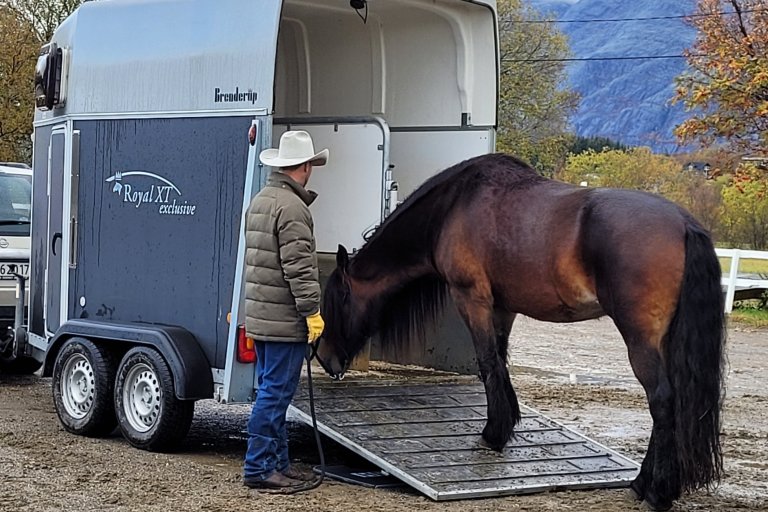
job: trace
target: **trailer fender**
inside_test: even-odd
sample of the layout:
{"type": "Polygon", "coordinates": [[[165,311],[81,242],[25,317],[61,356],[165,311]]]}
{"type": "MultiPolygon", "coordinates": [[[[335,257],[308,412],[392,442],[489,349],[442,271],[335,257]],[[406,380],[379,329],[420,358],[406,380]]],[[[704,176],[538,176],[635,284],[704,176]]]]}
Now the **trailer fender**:
{"type": "Polygon", "coordinates": [[[151,346],[158,350],[170,367],[173,377],[176,397],[182,401],[213,398],[213,379],[210,364],[194,336],[184,328],[164,325],[132,323],[128,324],[110,323],[79,319],[66,322],[58,329],[47,350],[43,372],[43,376],[51,377],[53,365],[60,349],[67,339],[77,336],[100,342],[112,344],[129,344],[123,348],[135,345],[151,346]]]}

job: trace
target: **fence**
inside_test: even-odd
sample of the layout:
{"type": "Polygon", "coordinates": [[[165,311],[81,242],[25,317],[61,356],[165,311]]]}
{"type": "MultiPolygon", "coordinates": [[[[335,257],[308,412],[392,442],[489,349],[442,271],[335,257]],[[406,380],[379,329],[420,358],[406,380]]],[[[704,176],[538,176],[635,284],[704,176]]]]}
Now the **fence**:
{"type": "Polygon", "coordinates": [[[716,248],[717,257],[731,258],[730,268],[728,274],[722,274],[721,285],[726,289],[725,308],[725,312],[730,313],[733,307],[733,303],[737,294],[753,296],[759,296],[760,292],[768,291],[768,278],[764,275],[754,275],[754,277],[748,277],[744,274],[739,274],[740,259],[753,259],[768,260],[768,252],[764,251],[758,251],[734,249],[724,249],[716,248]]]}

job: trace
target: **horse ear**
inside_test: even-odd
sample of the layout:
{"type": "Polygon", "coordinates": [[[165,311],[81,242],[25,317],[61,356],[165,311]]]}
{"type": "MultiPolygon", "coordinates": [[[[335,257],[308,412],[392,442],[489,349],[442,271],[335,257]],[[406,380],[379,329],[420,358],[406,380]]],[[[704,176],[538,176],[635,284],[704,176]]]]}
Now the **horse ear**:
{"type": "Polygon", "coordinates": [[[349,262],[349,258],[347,250],[343,245],[339,244],[336,259],[338,267],[343,269],[347,268],[349,262]]]}

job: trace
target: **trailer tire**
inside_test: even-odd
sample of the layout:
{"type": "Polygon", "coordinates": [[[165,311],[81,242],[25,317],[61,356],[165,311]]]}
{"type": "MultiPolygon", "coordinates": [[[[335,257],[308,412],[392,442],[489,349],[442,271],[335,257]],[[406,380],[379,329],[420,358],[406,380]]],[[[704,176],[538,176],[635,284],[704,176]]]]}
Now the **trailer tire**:
{"type": "Polygon", "coordinates": [[[77,435],[96,437],[107,435],[113,431],[117,424],[112,398],[116,366],[115,358],[112,352],[102,345],[96,344],[86,338],[74,337],[66,341],[56,356],[52,376],[52,389],[55,409],[61,423],[66,430],[77,435]]]}
{"type": "Polygon", "coordinates": [[[177,447],[188,433],[194,413],[194,400],[179,400],[175,393],[173,376],[167,363],[159,352],[153,348],[142,346],[136,346],[127,352],[123,358],[118,369],[114,393],[114,402],[118,424],[124,436],[134,447],[150,451],[170,451],[177,447]]]}

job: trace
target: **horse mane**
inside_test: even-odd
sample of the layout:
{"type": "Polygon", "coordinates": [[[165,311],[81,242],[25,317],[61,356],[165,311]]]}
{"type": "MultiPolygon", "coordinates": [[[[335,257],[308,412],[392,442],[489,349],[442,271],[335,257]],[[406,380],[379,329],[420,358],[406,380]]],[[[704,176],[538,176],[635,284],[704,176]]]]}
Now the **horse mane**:
{"type": "MultiPolygon", "coordinates": [[[[383,271],[409,265],[425,257],[432,261],[435,246],[445,220],[450,212],[459,202],[469,201],[482,186],[497,186],[507,188],[521,188],[544,179],[523,161],[509,155],[494,153],[471,158],[454,165],[431,177],[412,193],[390,214],[351,260],[350,269],[354,276],[369,279],[374,278],[383,271]]],[[[366,329],[372,334],[378,333],[383,345],[393,344],[397,350],[414,342],[424,342],[427,332],[436,325],[437,318],[443,310],[447,293],[447,285],[438,274],[434,274],[410,281],[393,294],[381,299],[374,309],[381,312],[379,319],[370,319],[366,329]]]]}
{"type": "MultiPolygon", "coordinates": [[[[453,185],[452,189],[456,192],[462,192],[466,194],[468,190],[457,186],[457,182],[451,182],[459,175],[464,173],[464,179],[459,183],[469,186],[473,191],[482,182],[487,182],[489,177],[508,184],[511,179],[519,184],[534,176],[539,179],[543,179],[536,171],[523,161],[513,156],[501,153],[492,153],[470,158],[452,166],[434,175],[428,179],[407,197],[405,201],[396,208],[373,233],[367,242],[361,247],[360,252],[375,244],[391,224],[395,223],[413,207],[438,189],[453,185]],[[513,174],[509,174],[509,170],[515,170],[513,174]],[[505,175],[498,174],[505,171],[505,175]]],[[[443,206],[449,206],[450,201],[442,197],[443,206]]],[[[441,206],[435,205],[436,209],[441,206]]]]}
{"type": "Polygon", "coordinates": [[[520,188],[532,182],[544,180],[536,171],[523,161],[513,156],[501,153],[494,153],[479,156],[465,160],[432,176],[407,197],[405,201],[396,208],[373,233],[355,256],[364,258],[369,257],[368,253],[377,251],[394,230],[390,227],[399,222],[403,216],[409,216],[408,222],[410,231],[424,229],[423,223],[429,224],[429,233],[439,234],[443,219],[459,195],[467,198],[483,184],[497,183],[502,186],[520,188]],[[413,219],[413,210],[424,204],[425,199],[430,196],[435,196],[429,205],[430,210],[428,218],[413,219]],[[456,180],[460,175],[462,179],[456,180]]]}

